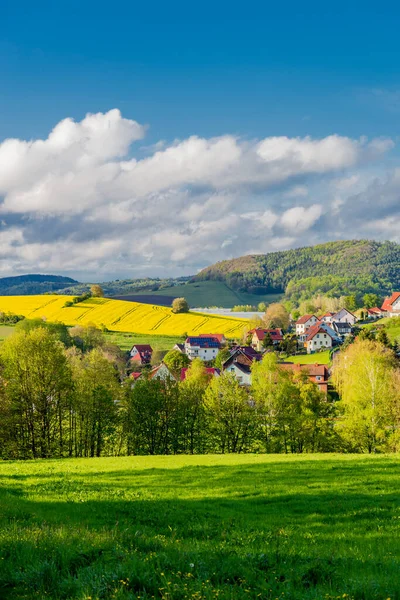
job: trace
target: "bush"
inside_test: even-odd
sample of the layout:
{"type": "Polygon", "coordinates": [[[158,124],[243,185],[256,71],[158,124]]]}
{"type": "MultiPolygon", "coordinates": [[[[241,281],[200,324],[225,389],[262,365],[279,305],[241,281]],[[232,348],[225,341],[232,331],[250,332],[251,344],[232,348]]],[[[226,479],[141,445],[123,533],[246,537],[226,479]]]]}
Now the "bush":
{"type": "Polygon", "coordinates": [[[182,297],[183,298],[175,298],[172,303],[172,312],[176,314],[179,313],[185,313],[189,312],[189,305],[186,299],[182,297]]]}

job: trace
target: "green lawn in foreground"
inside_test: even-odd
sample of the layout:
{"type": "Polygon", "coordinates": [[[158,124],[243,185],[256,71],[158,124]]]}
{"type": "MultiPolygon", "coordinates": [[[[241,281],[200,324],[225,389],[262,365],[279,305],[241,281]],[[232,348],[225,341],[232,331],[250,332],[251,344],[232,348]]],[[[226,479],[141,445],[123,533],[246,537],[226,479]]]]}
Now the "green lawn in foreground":
{"type": "Polygon", "coordinates": [[[72,600],[221,598],[232,600],[249,598],[309,600],[342,598],[357,600],[398,600],[400,596],[400,459],[394,456],[310,455],[271,456],[259,455],[143,457],[12,462],[0,464],[0,596],[2,600],[40,598],[72,600]]]}
{"type": "Polygon", "coordinates": [[[310,354],[296,355],[290,356],[285,359],[286,362],[290,362],[304,364],[316,364],[314,363],[323,364],[330,364],[330,352],[328,349],[327,351],[310,354]]]}

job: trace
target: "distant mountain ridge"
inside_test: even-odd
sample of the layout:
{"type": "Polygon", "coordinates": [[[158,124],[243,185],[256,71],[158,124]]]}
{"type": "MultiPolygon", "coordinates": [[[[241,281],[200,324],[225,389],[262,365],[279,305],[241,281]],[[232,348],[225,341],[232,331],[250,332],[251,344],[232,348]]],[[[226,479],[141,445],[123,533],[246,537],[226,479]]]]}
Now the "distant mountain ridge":
{"type": "Polygon", "coordinates": [[[369,240],[334,241],[318,245],[260,255],[250,255],[219,262],[202,270],[191,280],[196,281],[215,280],[222,281],[233,289],[244,292],[255,293],[284,292],[287,298],[296,301],[309,298],[318,293],[336,296],[374,292],[381,295],[385,295],[400,287],[400,245],[393,242],[378,242],[369,240]]]}
{"type": "Polygon", "coordinates": [[[0,296],[23,295],[33,295],[56,291],[78,283],[77,281],[72,278],[54,275],[36,274],[26,274],[28,275],[15,276],[0,278],[0,296]]]}

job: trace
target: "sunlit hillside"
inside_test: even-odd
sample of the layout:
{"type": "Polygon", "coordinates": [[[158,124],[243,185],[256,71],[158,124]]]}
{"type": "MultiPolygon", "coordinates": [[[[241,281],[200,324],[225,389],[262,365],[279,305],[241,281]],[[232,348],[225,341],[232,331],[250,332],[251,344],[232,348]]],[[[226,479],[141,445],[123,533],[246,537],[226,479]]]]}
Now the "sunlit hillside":
{"type": "Polygon", "coordinates": [[[70,297],[58,295],[39,295],[35,296],[0,296],[0,312],[12,312],[30,318],[44,318],[49,321],[58,321],[70,325],[93,323],[99,326],[104,324],[109,330],[147,334],[174,335],[208,333],[223,333],[228,337],[239,337],[248,321],[240,319],[201,314],[202,313],[174,314],[170,308],[146,304],[100,298],[93,298],[69,307],[64,306],[70,297]]]}

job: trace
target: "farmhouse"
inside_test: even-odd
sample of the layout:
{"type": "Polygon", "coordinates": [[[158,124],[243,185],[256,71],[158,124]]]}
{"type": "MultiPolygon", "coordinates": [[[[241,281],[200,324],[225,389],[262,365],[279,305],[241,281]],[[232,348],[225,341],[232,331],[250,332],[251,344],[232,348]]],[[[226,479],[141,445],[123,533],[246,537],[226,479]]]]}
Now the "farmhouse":
{"type": "Polygon", "coordinates": [[[145,365],[150,363],[153,351],[151,346],[147,344],[134,344],[130,351],[130,361],[141,365],[145,365]]]}
{"type": "Polygon", "coordinates": [[[390,297],[385,299],[382,306],[382,310],[386,315],[391,317],[396,316],[400,316],[400,292],[394,292],[390,297]]]}
{"type": "Polygon", "coordinates": [[[331,348],[333,344],[333,339],[331,335],[326,331],[326,329],[319,324],[316,324],[307,331],[307,336],[305,341],[305,345],[308,354],[322,349],[331,348]]]}
{"type": "Polygon", "coordinates": [[[304,334],[306,330],[313,326],[318,322],[318,318],[314,315],[310,314],[306,314],[299,318],[297,322],[296,323],[296,335],[300,335],[304,334]]]}
{"type": "Polygon", "coordinates": [[[267,334],[269,334],[272,340],[274,346],[279,344],[283,339],[283,335],[282,330],[278,328],[273,329],[269,329],[255,328],[257,329],[250,330],[248,334],[252,335],[251,340],[251,346],[260,353],[264,350],[263,342],[267,334]]]}
{"type": "Polygon", "coordinates": [[[204,337],[196,336],[198,337],[188,337],[185,342],[185,352],[189,359],[192,360],[195,358],[199,358],[204,361],[214,360],[218,354],[220,347],[220,343],[218,339],[214,336],[210,336],[204,337]]]}

